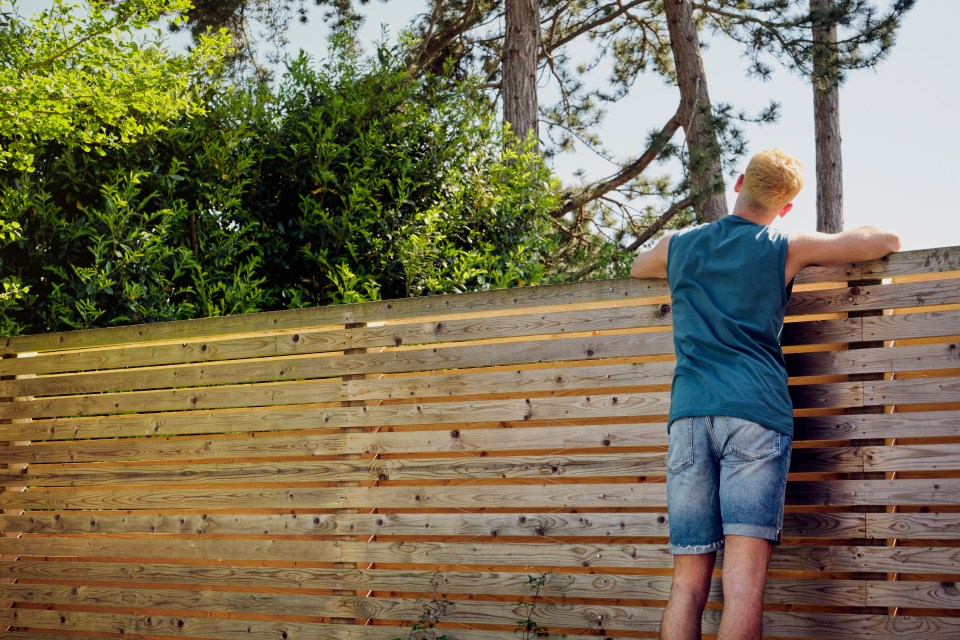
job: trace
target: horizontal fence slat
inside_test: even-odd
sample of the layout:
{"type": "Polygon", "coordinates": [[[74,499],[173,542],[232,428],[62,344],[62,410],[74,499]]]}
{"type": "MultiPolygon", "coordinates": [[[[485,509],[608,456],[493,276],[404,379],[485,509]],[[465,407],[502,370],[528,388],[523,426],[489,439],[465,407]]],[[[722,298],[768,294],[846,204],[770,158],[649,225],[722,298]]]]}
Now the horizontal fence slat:
{"type": "Polygon", "coordinates": [[[668,304],[610,307],[602,313],[592,310],[561,311],[479,318],[445,319],[420,323],[314,331],[310,330],[234,338],[227,336],[209,340],[94,349],[45,354],[10,360],[4,366],[9,375],[56,373],[76,371],[139,367],[213,361],[339,352],[349,349],[364,349],[497,339],[629,329],[637,327],[669,326],[672,318],[668,304]]]}
{"type": "MultiPolygon", "coordinates": [[[[199,534],[296,536],[303,535],[354,535],[407,538],[420,536],[499,537],[664,537],[668,535],[668,517],[665,511],[648,513],[591,513],[587,516],[574,513],[474,514],[469,513],[331,514],[327,513],[259,514],[98,514],[94,516],[66,512],[53,514],[0,515],[0,531],[52,534],[199,534]]],[[[810,512],[784,514],[784,534],[793,537],[854,538],[876,537],[883,538],[945,538],[956,537],[951,528],[960,524],[960,514],[871,514],[810,512]]]]}
{"type": "Polygon", "coordinates": [[[607,302],[613,307],[619,302],[668,295],[668,289],[664,280],[640,280],[625,278],[618,279],[459,294],[453,294],[262,313],[243,316],[231,316],[80,331],[12,337],[0,341],[5,353],[30,352],[75,349],[153,341],[194,339],[236,333],[249,333],[418,318],[444,317],[449,315],[482,312],[489,313],[493,310],[535,308],[574,304],[607,302]]]}
{"type": "MultiPolygon", "coordinates": [[[[400,634],[409,632],[409,626],[367,626],[281,620],[231,619],[182,615],[173,615],[126,613],[103,613],[66,610],[9,609],[0,612],[0,624],[50,629],[52,633],[40,633],[35,629],[23,632],[8,632],[0,637],[36,640],[76,640],[75,629],[92,632],[128,635],[141,634],[203,639],[242,638],[252,640],[276,640],[283,637],[292,640],[393,640],[400,634]],[[60,629],[68,636],[55,633],[60,629]]],[[[444,630],[450,640],[515,640],[516,636],[511,631],[471,630],[444,630]]],[[[595,640],[596,636],[564,635],[556,636],[562,640],[595,640]]]]}
{"type": "MultiPolygon", "coordinates": [[[[292,640],[391,640],[410,629],[393,626],[369,626],[282,621],[234,620],[218,618],[127,613],[102,613],[64,610],[11,609],[0,612],[0,620],[13,625],[53,629],[53,634],[37,635],[36,630],[23,635],[8,631],[10,638],[30,638],[34,640],[62,640],[76,636],[56,635],[56,629],[91,629],[94,633],[151,634],[173,634],[178,637],[203,639],[229,637],[241,637],[253,640],[275,640],[283,635],[292,640]]],[[[769,633],[785,637],[835,640],[839,637],[874,638],[897,638],[903,640],[954,640],[960,630],[960,622],[954,618],[930,616],[907,616],[787,612],[764,612],[764,626],[769,633]]],[[[441,626],[437,631],[446,634],[448,640],[508,640],[517,636],[512,630],[497,631],[489,629],[473,630],[441,626]]],[[[719,611],[707,610],[704,615],[705,632],[715,633],[719,623],[719,611]]],[[[561,640],[592,640],[598,635],[560,634],[552,632],[551,637],[561,640]]],[[[608,630],[602,637],[617,640],[622,637],[608,630]]],[[[544,609],[535,610],[538,619],[543,620],[544,609]]]]}
{"type": "Polygon", "coordinates": [[[957,531],[960,531],[960,514],[954,513],[871,513],[866,515],[866,531],[868,536],[878,538],[940,540],[957,540],[957,531]]]}
{"type": "MultiPolygon", "coordinates": [[[[181,465],[110,465],[106,463],[91,465],[74,464],[67,467],[38,465],[22,470],[0,470],[0,486],[25,487],[104,487],[137,484],[163,485],[224,484],[252,485],[259,483],[302,483],[333,481],[446,480],[530,478],[558,479],[659,475],[666,473],[666,451],[654,453],[618,453],[582,455],[559,453],[534,456],[467,456],[448,458],[333,461],[262,462],[254,466],[246,462],[181,465]]],[[[922,446],[871,447],[863,450],[853,447],[833,447],[821,449],[799,448],[792,453],[791,471],[860,472],[864,471],[960,469],[960,445],[928,445],[922,446]]]]}
{"type": "Polygon", "coordinates": [[[416,372],[497,366],[549,363],[563,361],[596,361],[608,358],[673,354],[672,332],[551,339],[525,342],[396,350],[335,356],[304,356],[194,364],[156,368],[46,376],[0,381],[0,396],[42,396],[144,390],[168,387],[197,387],[304,379],[337,378],[350,375],[416,372]]]}
{"type": "Polygon", "coordinates": [[[941,369],[960,368],[960,345],[953,343],[916,346],[874,348],[823,352],[786,354],[785,359],[789,370],[793,376],[808,376],[900,372],[907,371],[923,371],[941,369]]]}
{"type": "Polygon", "coordinates": [[[289,463],[263,462],[253,466],[248,463],[227,463],[200,465],[106,466],[102,463],[87,468],[72,466],[66,469],[32,466],[27,473],[0,470],[0,486],[63,487],[120,486],[132,484],[181,485],[217,483],[248,485],[257,483],[384,480],[436,480],[486,478],[500,479],[519,478],[591,478],[665,473],[665,453],[633,453],[629,457],[622,454],[560,455],[521,457],[517,456],[487,457],[476,456],[444,459],[352,461],[301,461],[289,463]]]}
{"type": "Polygon", "coordinates": [[[950,336],[960,334],[960,310],[921,312],[863,318],[863,340],[869,341],[890,340],[943,336],[950,336]]]}
{"type": "MultiPolygon", "coordinates": [[[[177,536],[152,536],[148,538],[115,538],[103,541],[101,536],[64,536],[56,539],[24,536],[0,539],[0,554],[57,558],[105,558],[196,559],[226,561],[234,559],[330,563],[337,562],[420,564],[432,567],[454,564],[476,567],[506,566],[529,567],[573,567],[659,569],[672,568],[672,559],[665,544],[538,543],[418,542],[409,541],[337,542],[310,540],[242,540],[185,538],[177,536]]],[[[856,573],[865,571],[921,574],[925,573],[942,574],[946,567],[956,567],[960,559],[960,547],[797,546],[785,544],[777,548],[771,561],[770,570],[856,573]]]]}
{"type": "Polygon", "coordinates": [[[957,411],[927,411],[922,412],[827,416],[801,417],[795,419],[796,440],[862,439],[907,437],[938,437],[958,435],[957,411]]]}
{"type": "MultiPolygon", "coordinates": [[[[960,470],[960,444],[929,444],[927,445],[907,445],[880,447],[865,447],[863,452],[864,468],[868,471],[884,472],[910,470],[960,470]]],[[[960,428],[958,428],[958,436],[960,436],[960,428]]]]}
{"type": "MultiPolygon", "coordinates": [[[[64,582],[84,586],[102,583],[130,583],[140,586],[161,586],[180,585],[196,587],[230,588],[243,587],[265,591],[280,589],[348,589],[371,592],[426,592],[441,590],[451,599],[457,599],[456,594],[509,595],[520,597],[530,595],[529,573],[477,571],[357,570],[304,568],[142,564],[138,563],[118,563],[17,561],[0,563],[0,569],[7,575],[30,581],[30,585],[64,582]]],[[[898,594],[903,593],[902,601],[914,603],[924,597],[916,592],[937,591],[931,583],[905,583],[914,588],[882,590],[882,586],[859,580],[837,580],[828,585],[818,580],[770,579],[765,594],[765,602],[779,604],[821,604],[826,594],[838,606],[866,606],[871,586],[875,586],[874,595],[896,603],[898,594]]],[[[618,575],[614,574],[586,575],[549,573],[539,594],[544,598],[639,599],[667,600],[673,580],[667,576],[618,575]]],[[[709,597],[711,601],[722,601],[721,581],[716,578],[712,583],[709,597]]],[[[951,607],[949,592],[937,599],[939,606],[951,607]]]]}
{"type": "Polygon", "coordinates": [[[960,303],[960,279],[950,279],[925,282],[919,282],[856,286],[842,289],[830,289],[793,292],[786,312],[792,315],[838,313],[856,311],[868,311],[931,305],[953,304],[960,303]]]}
{"type": "MultiPolygon", "coordinates": [[[[9,561],[0,563],[4,575],[30,581],[28,586],[0,589],[0,596],[18,600],[18,593],[31,596],[35,585],[66,582],[71,585],[95,586],[99,583],[132,583],[138,586],[245,587],[266,591],[277,589],[347,589],[384,592],[426,592],[442,589],[452,601],[458,594],[474,594],[528,596],[530,591],[528,575],[520,572],[490,572],[391,570],[356,570],[305,568],[143,564],[119,563],[9,561]]],[[[905,581],[833,580],[828,585],[819,580],[770,579],[763,599],[769,604],[822,604],[824,597],[829,597],[832,606],[887,606],[941,608],[960,608],[960,593],[950,583],[905,581]]],[[[539,594],[544,598],[638,599],[667,600],[672,581],[668,576],[622,576],[614,574],[586,575],[549,573],[539,594]]],[[[65,590],[53,587],[39,590],[50,602],[63,603],[65,590]]],[[[722,601],[722,589],[720,579],[713,579],[708,600],[722,601]]],[[[139,604],[143,606],[172,606],[169,602],[139,604]]],[[[202,609],[196,591],[188,596],[202,609]]],[[[117,590],[101,590],[116,599],[117,590]]],[[[128,598],[121,603],[129,607],[128,598]]],[[[170,592],[149,592],[166,595],[170,592]]],[[[22,601],[36,601],[26,597],[22,601]]]]}
{"type": "Polygon", "coordinates": [[[872,381],[863,383],[864,403],[870,405],[937,403],[960,403],[960,376],[939,378],[872,381]]]}
{"type": "MultiPolygon", "coordinates": [[[[39,489],[0,493],[0,507],[25,510],[129,509],[134,510],[160,509],[173,504],[190,509],[299,509],[378,508],[383,511],[399,509],[419,509],[428,510],[510,508],[515,510],[632,507],[663,507],[666,503],[665,483],[651,482],[579,484],[558,482],[553,483],[513,485],[489,484],[423,486],[241,488],[165,489],[146,487],[142,489],[39,489]]],[[[855,506],[864,505],[960,505],[960,479],[916,480],[876,480],[789,481],[786,499],[789,505],[855,506]]]]}
{"type": "Polygon", "coordinates": [[[946,247],[894,253],[879,259],[859,263],[860,269],[860,277],[865,280],[919,274],[940,274],[960,270],[960,247],[946,247]]]}
{"type": "Polygon", "coordinates": [[[669,391],[658,392],[578,395],[554,397],[438,402],[419,402],[400,404],[338,407],[302,405],[283,407],[252,408],[244,410],[200,411],[36,421],[23,427],[12,427],[27,436],[32,430],[76,438],[97,438],[253,432],[270,432],[357,427],[436,425],[511,421],[585,419],[667,415],[669,408],[669,391]]]}
{"type": "Polygon", "coordinates": [[[141,413],[247,407],[258,407],[357,401],[425,399],[471,398],[488,394],[547,392],[556,393],[601,388],[633,387],[670,384],[674,367],[673,360],[609,365],[574,366],[503,371],[469,370],[453,374],[411,375],[362,379],[313,381],[98,394],[83,396],[49,397],[0,406],[3,415],[15,419],[141,413]]]}

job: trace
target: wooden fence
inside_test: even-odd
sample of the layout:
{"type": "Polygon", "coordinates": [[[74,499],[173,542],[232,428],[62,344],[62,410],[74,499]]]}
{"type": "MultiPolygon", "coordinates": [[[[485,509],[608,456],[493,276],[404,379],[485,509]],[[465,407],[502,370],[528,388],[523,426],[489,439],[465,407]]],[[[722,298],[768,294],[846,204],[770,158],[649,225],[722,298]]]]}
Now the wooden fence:
{"type": "MultiPolygon", "coordinates": [[[[654,637],[670,584],[664,475],[668,392],[673,364],[668,291],[662,281],[615,280],[5,339],[0,386],[0,530],[0,638],[43,640],[85,638],[406,639],[419,616],[435,613],[450,640],[506,640],[527,613],[554,636],[572,639],[654,637]],[[529,580],[543,576],[544,585],[534,599],[529,580]]],[[[957,640],[960,632],[960,247],[904,253],[843,269],[808,269],[800,276],[784,335],[798,422],[784,539],[772,561],[765,613],[768,637],[957,640]]],[[[704,621],[715,631],[722,602],[718,580],[704,621]]]]}

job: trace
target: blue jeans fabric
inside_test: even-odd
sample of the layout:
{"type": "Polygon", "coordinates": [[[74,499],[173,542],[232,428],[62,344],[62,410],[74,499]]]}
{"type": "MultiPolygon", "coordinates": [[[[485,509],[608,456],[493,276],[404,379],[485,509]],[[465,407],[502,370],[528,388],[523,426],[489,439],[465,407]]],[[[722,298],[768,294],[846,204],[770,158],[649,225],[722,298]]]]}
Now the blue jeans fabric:
{"type": "Polygon", "coordinates": [[[679,418],[670,424],[667,466],[667,492],[671,554],[699,554],[712,552],[723,547],[725,534],[762,538],[779,543],[783,518],[786,483],[792,444],[790,437],[747,420],[724,416],[679,418]]]}

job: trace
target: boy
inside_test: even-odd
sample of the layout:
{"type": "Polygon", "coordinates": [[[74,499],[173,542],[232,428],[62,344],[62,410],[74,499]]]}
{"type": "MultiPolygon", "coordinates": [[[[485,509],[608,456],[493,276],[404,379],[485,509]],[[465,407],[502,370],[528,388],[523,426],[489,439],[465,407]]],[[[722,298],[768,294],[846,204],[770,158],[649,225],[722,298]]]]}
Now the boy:
{"type": "Polygon", "coordinates": [[[807,265],[830,266],[877,258],[899,249],[899,237],[871,226],[836,234],[792,233],[789,237],[768,225],[792,210],[792,201],[803,185],[800,162],[776,148],[755,155],[733,188],[738,195],[732,214],[715,222],[684,230],[639,253],[630,271],[633,278],[667,277],[672,297],[674,339],[677,362],[671,393],[667,485],[671,546],[675,567],[673,584],[659,633],[663,640],[692,640],[701,638],[701,618],[707,598],[717,550],[725,547],[723,574],[724,607],[717,640],[759,640],[762,635],[762,603],[768,565],[774,544],[779,542],[793,431],[791,401],[779,338],[794,276],[807,265]]]}

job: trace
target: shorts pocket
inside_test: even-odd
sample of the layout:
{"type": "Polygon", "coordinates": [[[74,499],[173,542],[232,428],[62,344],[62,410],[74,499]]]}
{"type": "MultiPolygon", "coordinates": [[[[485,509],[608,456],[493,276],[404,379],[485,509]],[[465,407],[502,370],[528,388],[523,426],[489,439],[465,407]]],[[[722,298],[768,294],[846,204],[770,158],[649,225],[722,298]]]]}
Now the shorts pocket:
{"type": "Polygon", "coordinates": [[[781,453],[784,436],[778,432],[747,420],[736,419],[731,420],[729,439],[727,445],[729,452],[744,460],[752,461],[775,457],[781,453]]]}
{"type": "Polygon", "coordinates": [[[693,418],[682,418],[671,422],[669,429],[669,443],[667,461],[667,469],[669,473],[675,474],[692,465],[694,461],[693,438],[693,418]]]}

